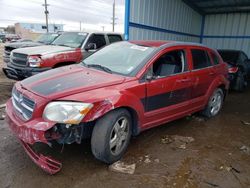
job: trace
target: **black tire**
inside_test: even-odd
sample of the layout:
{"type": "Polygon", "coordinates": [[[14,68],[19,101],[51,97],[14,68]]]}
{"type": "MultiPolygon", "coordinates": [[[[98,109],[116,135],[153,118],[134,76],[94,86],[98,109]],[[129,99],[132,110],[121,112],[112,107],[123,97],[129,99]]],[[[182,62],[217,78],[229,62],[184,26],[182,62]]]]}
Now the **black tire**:
{"type": "Polygon", "coordinates": [[[247,81],[245,76],[241,70],[240,70],[237,75],[237,77],[235,81],[235,90],[241,92],[245,91],[245,90],[247,86],[247,81]]]}
{"type": "Polygon", "coordinates": [[[132,129],[132,122],[130,113],[125,109],[119,109],[112,111],[105,115],[97,121],[94,127],[91,139],[91,149],[94,156],[99,160],[109,164],[113,163],[117,161],[122,157],[126,150],[128,146],[131,137],[132,129]],[[126,122],[125,119],[126,119],[128,124],[127,125],[126,131],[122,131],[125,133],[119,133],[121,132],[115,130],[118,126],[121,130],[123,129],[120,125],[120,128],[118,124],[126,122]],[[117,146],[111,146],[112,140],[114,140],[113,143],[117,143],[117,146]],[[122,144],[120,150],[116,152],[119,148],[120,144],[119,146],[120,141],[122,144]],[[122,140],[126,135],[126,138],[123,142],[122,140]]]}
{"type": "Polygon", "coordinates": [[[203,111],[200,113],[204,116],[208,118],[210,118],[216,116],[220,111],[222,107],[224,99],[224,93],[222,89],[218,88],[213,92],[213,93],[210,98],[207,105],[203,111]],[[217,95],[221,98],[217,100],[221,100],[219,101],[218,102],[220,103],[218,107],[218,109],[214,106],[214,102],[215,98],[217,95]],[[216,111],[213,111],[213,108],[216,108],[216,111]]]}

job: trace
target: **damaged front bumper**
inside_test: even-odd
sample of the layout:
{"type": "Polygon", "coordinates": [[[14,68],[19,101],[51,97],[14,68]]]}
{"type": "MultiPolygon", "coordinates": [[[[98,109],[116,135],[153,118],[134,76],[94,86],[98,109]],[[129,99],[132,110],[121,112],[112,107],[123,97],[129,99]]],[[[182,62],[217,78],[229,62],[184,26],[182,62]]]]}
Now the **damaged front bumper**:
{"type": "Polygon", "coordinates": [[[52,68],[38,68],[26,67],[22,67],[14,65],[10,62],[8,64],[7,62],[7,67],[3,68],[2,69],[5,75],[10,79],[18,80],[22,80],[29,77],[37,74],[51,69],[52,68]]]}
{"type": "Polygon", "coordinates": [[[24,149],[29,156],[35,164],[36,164],[40,167],[46,172],[52,175],[60,171],[62,167],[62,163],[48,156],[44,156],[43,154],[38,154],[32,149],[30,145],[22,141],[21,142],[21,143],[24,149]]]}
{"type": "MultiPolygon", "coordinates": [[[[24,149],[28,155],[33,161],[36,164],[46,172],[50,174],[54,174],[60,171],[62,167],[62,165],[59,161],[55,160],[48,156],[44,156],[43,154],[39,154],[34,151],[31,147],[34,143],[39,142],[47,144],[49,144],[47,136],[45,134],[47,130],[54,126],[54,123],[44,122],[44,124],[40,123],[42,122],[38,120],[33,120],[29,122],[21,122],[18,118],[14,113],[13,107],[11,101],[12,100],[9,100],[6,105],[6,120],[9,126],[12,131],[19,139],[24,149]]],[[[57,138],[57,136],[55,135],[51,135],[50,138],[52,140],[57,138]]]]}

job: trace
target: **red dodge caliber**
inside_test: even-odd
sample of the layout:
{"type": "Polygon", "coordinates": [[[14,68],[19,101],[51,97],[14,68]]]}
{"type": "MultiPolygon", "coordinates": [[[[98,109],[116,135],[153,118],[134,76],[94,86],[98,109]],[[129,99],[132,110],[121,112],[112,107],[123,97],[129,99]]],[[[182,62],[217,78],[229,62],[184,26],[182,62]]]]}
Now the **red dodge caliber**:
{"type": "Polygon", "coordinates": [[[98,159],[106,163],[112,163],[120,159],[126,150],[132,135],[137,135],[142,131],[199,111],[206,117],[212,117],[218,114],[221,108],[227,92],[229,83],[227,77],[227,66],[216,51],[200,44],[168,41],[127,41],[112,44],[106,47],[85,59],[80,65],[73,65],[52,70],[31,77],[15,84],[12,93],[12,97],[7,103],[7,121],[11,129],[17,136],[30,158],[39,166],[48,173],[53,174],[59,171],[62,165],[59,161],[34,151],[31,146],[38,142],[47,144],[52,147],[55,142],[62,144],[81,143],[84,138],[91,138],[91,146],[93,155],[98,159]]]}

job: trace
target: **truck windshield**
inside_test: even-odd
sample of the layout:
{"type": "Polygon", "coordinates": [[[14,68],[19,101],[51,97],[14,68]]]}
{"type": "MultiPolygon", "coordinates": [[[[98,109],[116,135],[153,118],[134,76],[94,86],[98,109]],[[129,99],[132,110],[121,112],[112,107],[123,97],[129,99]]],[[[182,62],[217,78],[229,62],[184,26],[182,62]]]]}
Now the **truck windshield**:
{"type": "Polygon", "coordinates": [[[84,65],[91,68],[98,68],[98,65],[111,71],[114,73],[125,75],[129,75],[138,67],[142,64],[143,60],[145,60],[155,49],[154,47],[142,46],[127,42],[123,41],[125,42],[120,42],[114,43],[108,46],[107,46],[88,57],[83,61],[83,65],[84,65]]]}
{"type": "Polygon", "coordinates": [[[50,44],[60,35],[55,33],[53,34],[43,34],[38,37],[35,41],[38,42],[46,44],[50,44]]]}
{"type": "Polygon", "coordinates": [[[86,38],[87,37],[87,33],[79,32],[66,32],[68,33],[64,33],[57,38],[53,43],[52,41],[52,45],[66,46],[76,48],[82,47],[81,46],[86,38]]]}

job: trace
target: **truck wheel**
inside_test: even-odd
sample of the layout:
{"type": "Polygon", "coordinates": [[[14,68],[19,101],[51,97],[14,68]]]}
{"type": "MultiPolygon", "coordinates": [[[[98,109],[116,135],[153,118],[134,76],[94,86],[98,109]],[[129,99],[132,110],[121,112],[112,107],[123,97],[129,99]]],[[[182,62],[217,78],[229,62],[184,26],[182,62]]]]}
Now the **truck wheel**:
{"type": "Polygon", "coordinates": [[[236,79],[235,90],[240,91],[238,92],[242,92],[246,89],[247,85],[247,80],[246,80],[244,75],[242,71],[239,71],[236,79]]]}
{"type": "Polygon", "coordinates": [[[203,115],[208,118],[210,118],[216,116],[219,112],[221,110],[224,98],[224,94],[222,90],[223,89],[217,88],[219,89],[216,89],[210,98],[208,103],[206,107],[202,112],[202,116],[203,115]]]}
{"type": "Polygon", "coordinates": [[[110,164],[119,160],[125,152],[129,143],[131,136],[132,121],[130,113],[125,109],[119,109],[112,111],[105,115],[97,121],[94,127],[91,139],[91,147],[93,155],[99,160],[104,162],[110,164]]]}

